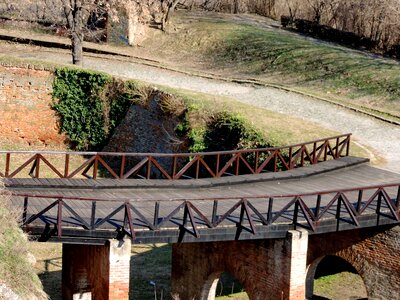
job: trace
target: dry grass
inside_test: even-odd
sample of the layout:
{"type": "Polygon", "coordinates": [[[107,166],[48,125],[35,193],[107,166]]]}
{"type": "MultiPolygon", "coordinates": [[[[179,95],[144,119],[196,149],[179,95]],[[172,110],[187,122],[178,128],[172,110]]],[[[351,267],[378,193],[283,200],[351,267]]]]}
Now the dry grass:
{"type": "MultiPolygon", "coordinates": [[[[183,90],[174,89],[166,87],[161,88],[183,99],[187,105],[197,106],[196,112],[200,112],[193,116],[198,119],[199,125],[209,118],[209,116],[221,111],[226,111],[234,113],[238,112],[255,128],[262,132],[266,140],[272,145],[289,145],[321,138],[338,135],[339,133],[335,131],[327,129],[315,123],[299,118],[271,111],[254,106],[245,104],[230,98],[183,90]]],[[[351,149],[350,155],[371,158],[376,162],[381,162],[381,158],[375,154],[369,149],[353,142],[350,149],[351,149]]]]}
{"type": "Polygon", "coordinates": [[[265,82],[284,85],[329,99],[389,117],[396,119],[400,118],[399,93],[400,66],[397,60],[385,59],[351,49],[327,43],[316,41],[288,31],[277,29],[277,24],[272,24],[268,19],[245,17],[220,14],[190,13],[182,12],[175,15],[174,22],[175,29],[167,34],[154,33],[137,52],[140,55],[146,55],[152,48],[151,55],[171,65],[176,65],[187,70],[200,70],[204,72],[217,74],[226,78],[255,78],[265,82]]]}
{"type": "Polygon", "coordinates": [[[28,258],[29,253],[28,248],[28,243],[27,239],[18,226],[17,219],[20,214],[18,212],[14,212],[10,207],[9,196],[3,189],[1,184],[0,189],[0,282],[4,284],[24,299],[46,299],[46,295],[43,293],[41,283],[36,275],[28,258]]]}

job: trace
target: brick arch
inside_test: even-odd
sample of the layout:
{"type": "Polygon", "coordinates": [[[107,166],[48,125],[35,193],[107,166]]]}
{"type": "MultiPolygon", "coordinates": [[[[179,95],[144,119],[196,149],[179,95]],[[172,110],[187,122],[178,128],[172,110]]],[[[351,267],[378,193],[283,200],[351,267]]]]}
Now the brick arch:
{"type": "Polygon", "coordinates": [[[308,235],[299,231],[293,231],[284,239],[273,239],[204,243],[174,244],[172,254],[172,273],[171,277],[172,289],[172,294],[177,296],[181,299],[199,300],[208,299],[207,288],[209,293],[215,282],[216,277],[224,271],[229,273],[239,281],[251,300],[274,300],[279,299],[288,300],[304,299],[305,264],[308,235]]]}
{"type": "Polygon", "coordinates": [[[305,285],[306,283],[306,299],[311,299],[314,293],[314,281],[316,273],[318,267],[322,261],[323,260],[328,257],[338,257],[350,265],[356,270],[357,274],[358,275],[362,278],[365,289],[366,287],[365,282],[363,276],[361,276],[365,274],[361,274],[359,273],[363,270],[356,267],[358,266],[354,266],[346,257],[342,257],[338,252],[338,255],[327,255],[319,257],[309,264],[308,263],[307,269],[306,280],[305,285]]]}
{"type": "Polygon", "coordinates": [[[222,273],[223,272],[213,272],[205,282],[202,289],[200,299],[205,300],[214,300],[215,298],[216,290],[219,279],[222,273]]]}
{"type": "MultiPolygon", "coordinates": [[[[216,290],[218,282],[221,276],[225,271],[218,271],[212,273],[205,282],[202,289],[201,293],[200,300],[215,300],[216,290]]],[[[238,280],[241,285],[247,293],[246,289],[245,288],[242,283],[242,281],[235,276],[229,272],[226,272],[233,276],[236,280],[238,280]]],[[[242,274],[241,277],[243,277],[242,274]]]]}
{"type": "Polygon", "coordinates": [[[223,272],[228,272],[238,280],[248,295],[250,299],[261,300],[266,289],[266,280],[268,269],[264,268],[269,265],[266,259],[269,258],[260,251],[260,246],[266,243],[272,243],[269,241],[258,241],[256,242],[230,242],[208,243],[200,243],[173,245],[173,260],[172,264],[173,272],[173,293],[179,294],[181,299],[210,300],[215,299],[209,296],[210,292],[223,272]],[[258,261],[259,268],[254,267],[258,261]],[[178,274],[183,270],[184,274],[178,274]],[[179,288],[176,283],[181,284],[179,288]],[[253,279],[258,277],[258,281],[253,279]]]}
{"type": "Polygon", "coordinates": [[[368,297],[382,299],[397,299],[400,292],[400,286],[398,282],[400,275],[400,261],[397,254],[400,253],[400,226],[385,227],[356,230],[314,235],[309,237],[309,245],[307,259],[307,265],[310,265],[319,258],[328,255],[332,255],[340,257],[350,263],[356,270],[363,280],[367,291],[368,297]]]}

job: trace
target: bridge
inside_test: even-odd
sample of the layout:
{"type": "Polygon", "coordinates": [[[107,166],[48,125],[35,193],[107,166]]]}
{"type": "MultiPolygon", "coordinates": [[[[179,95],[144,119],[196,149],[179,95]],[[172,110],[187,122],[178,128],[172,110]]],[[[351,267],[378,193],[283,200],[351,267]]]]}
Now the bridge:
{"type": "Polygon", "coordinates": [[[312,281],[318,261],[326,255],[337,255],[352,263],[364,280],[369,296],[391,299],[400,293],[397,283],[400,272],[400,266],[396,256],[398,249],[398,236],[384,245],[400,221],[400,175],[370,166],[368,160],[350,156],[350,134],[285,147],[189,154],[185,153],[173,154],[66,152],[0,151],[0,172],[6,187],[12,194],[12,205],[21,211],[21,226],[25,232],[41,241],[63,242],[63,298],[70,299],[82,295],[96,299],[128,299],[130,243],[173,243],[172,291],[183,299],[213,299],[220,272],[229,271],[241,282],[251,299],[303,299],[312,295],[312,281]],[[392,246],[395,251],[380,255],[381,250],[392,246]],[[365,250],[373,245],[378,252],[365,250]],[[106,273],[100,279],[96,277],[101,271],[106,273]],[[193,262],[202,264],[193,270],[193,262]]]}

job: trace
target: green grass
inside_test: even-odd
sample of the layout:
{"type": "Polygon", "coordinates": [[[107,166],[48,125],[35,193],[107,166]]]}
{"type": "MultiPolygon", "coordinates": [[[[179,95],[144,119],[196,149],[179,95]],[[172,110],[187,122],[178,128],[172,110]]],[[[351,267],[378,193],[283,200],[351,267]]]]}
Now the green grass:
{"type": "Polygon", "coordinates": [[[219,296],[214,299],[221,300],[248,300],[249,298],[246,292],[238,292],[240,293],[236,293],[225,296],[219,296]]]}
{"type": "Polygon", "coordinates": [[[400,113],[399,99],[400,95],[400,65],[394,61],[378,58],[340,47],[334,47],[328,44],[311,41],[300,36],[279,31],[269,31],[258,29],[253,26],[232,26],[231,32],[225,36],[224,40],[214,53],[215,62],[224,66],[228,64],[238,66],[243,73],[254,75],[266,74],[284,77],[287,83],[302,86],[306,86],[312,89],[314,85],[319,85],[320,89],[330,91],[337,94],[346,93],[348,98],[353,101],[365,96],[380,97],[389,105],[396,101],[395,113],[400,113]]]}
{"type": "Polygon", "coordinates": [[[254,25],[244,24],[226,15],[193,15],[186,13],[178,13],[174,21],[177,30],[171,32],[167,35],[156,35],[153,41],[147,41],[144,47],[150,47],[160,57],[167,61],[180,62],[179,66],[201,69],[209,73],[216,73],[223,77],[248,78],[254,78],[264,82],[278,84],[304,91],[308,93],[344,103],[367,110],[376,110],[384,114],[400,117],[400,63],[395,60],[387,59],[336,45],[307,38],[298,34],[279,29],[261,28],[254,25]],[[170,43],[171,39],[175,42],[170,43]]]}
{"type": "MultiPolygon", "coordinates": [[[[212,95],[180,89],[174,89],[163,86],[159,86],[159,88],[182,98],[186,105],[191,106],[195,106],[207,116],[213,114],[223,111],[234,113],[239,112],[247,121],[253,127],[263,133],[265,139],[270,145],[277,146],[288,145],[336,135],[340,133],[327,129],[315,123],[291,116],[274,112],[254,106],[244,104],[231,98],[212,95]]],[[[366,157],[370,157],[370,150],[360,146],[352,142],[350,154],[354,156],[366,157]]],[[[200,121],[203,116],[199,116],[200,121]]]]}
{"type": "Polygon", "coordinates": [[[366,290],[363,282],[361,278],[358,274],[347,272],[343,272],[335,274],[326,276],[324,276],[314,280],[314,294],[316,299],[330,299],[334,300],[351,299],[363,299],[367,297],[366,290]]]}

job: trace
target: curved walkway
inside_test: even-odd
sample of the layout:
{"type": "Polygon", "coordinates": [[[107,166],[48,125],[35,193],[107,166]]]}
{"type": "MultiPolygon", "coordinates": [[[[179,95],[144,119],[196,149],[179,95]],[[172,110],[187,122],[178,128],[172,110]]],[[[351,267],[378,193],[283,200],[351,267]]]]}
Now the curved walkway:
{"type": "MultiPolygon", "coordinates": [[[[87,56],[84,61],[84,67],[106,72],[118,76],[145,81],[151,83],[198,92],[231,97],[241,102],[274,111],[295,116],[315,122],[330,129],[343,133],[350,132],[354,133],[354,138],[364,145],[372,148],[388,162],[381,166],[392,171],[400,172],[400,157],[398,153],[400,149],[400,127],[386,123],[332,104],[326,103],[304,96],[268,87],[259,87],[197,77],[134,62],[124,61],[111,57],[107,59],[87,56]]],[[[48,51],[35,47],[26,46],[22,47],[0,45],[4,49],[3,53],[22,58],[29,58],[38,60],[70,63],[70,54],[66,51],[48,51]]]]}
{"type": "Polygon", "coordinates": [[[25,219],[31,235],[42,234],[45,229],[45,224],[59,224],[58,235],[51,238],[81,239],[88,237],[98,239],[115,238],[117,228],[123,224],[129,225],[129,229],[132,236],[136,233],[136,242],[151,243],[166,242],[170,243],[181,242],[216,241],[242,239],[283,237],[300,223],[315,234],[349,229],[380,226],[386,224],[398,224],[399,217],[390,199],[395,199],[399,189],[400,174],[374,168],[357,159],[346,158],[340,160],[323,162],[319,164],[278,173],[279,177],[269,178],[269,174],[253,175],[249,178],[237,177],[239,181],[232,181],[230,177],[183,181],[177,184],[170,181],[163,181],[148,185],[149,180],[118,180],[117,189],[113,181],[106,179],[90,180],[13,179],[6,182],[7,188],[12,194],[12,203],[18,210],[27,212],[25,219]],[[368,188],[354,189],[355,186],[368,188]],[[336,168],[348,165],[342,169],[336,168]],[[245,212],[247,217],[243,219],[245,212]]]}

